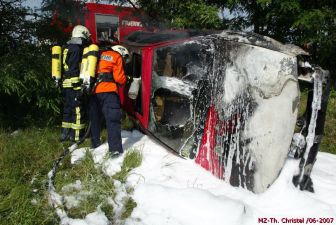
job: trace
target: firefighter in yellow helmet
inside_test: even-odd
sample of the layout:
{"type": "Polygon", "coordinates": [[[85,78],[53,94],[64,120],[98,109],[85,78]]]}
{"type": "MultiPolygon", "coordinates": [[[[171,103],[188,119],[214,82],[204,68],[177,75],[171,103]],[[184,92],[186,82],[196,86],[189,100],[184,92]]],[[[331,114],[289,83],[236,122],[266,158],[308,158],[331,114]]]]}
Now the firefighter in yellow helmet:
{"type": "Polygon", "coordinates": [[[83,53],[83,49],[90,44],[90,37],[91,35],[89,31],[86,27],[81,25],[76,25],[73,29],[71,38],[63,48],[62,66],[63,66],[62,82],[64,101],[63,115],[62,124],[62,128],[60,140],[63,141],[69,140],[74,141],[78,141],[84,134],[85,123],[84,122],[84,115],[83,104],[81,101],[81,84],[79,75],[80,73],[80,66],[82,58],[83,53]]]}
{"type": "Polygon", "coordinates": [[[90,101],[90,103],[91,138],[92,146],[94,149],[100,145],[100,120],[102,114],[105,118],[108,137],[109,150],[114,158],[115,157],[123,153],[123,150],[121,136],[121,114],[120,101],[118,87],[125,84],[127,79],[124,70],[124,63],[129,61],[129,53],[127,49],[120,45],[115,45],[115,46],[107,48],[101,52],[99,62],[98,62],[96,78],[97,80],[95,89],[93,91],[93,95],[90,101]]]}

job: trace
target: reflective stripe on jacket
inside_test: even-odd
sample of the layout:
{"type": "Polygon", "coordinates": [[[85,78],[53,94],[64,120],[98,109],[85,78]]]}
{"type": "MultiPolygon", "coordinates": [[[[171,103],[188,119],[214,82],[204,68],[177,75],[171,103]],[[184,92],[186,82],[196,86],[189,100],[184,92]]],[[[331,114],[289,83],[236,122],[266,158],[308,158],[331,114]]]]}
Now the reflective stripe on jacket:
{"type": "Polygon", "coordinates": [[[81,61],[83,52],[83,46],[75,44],[70,44],[66,45],[63,51],[63,62],[64,78],[78,77],[79,76],[80,66],[81,61]]]}
{"type": "Polygon", "coordinates": [[[97,74],[104,73],[112,73],[114,82],[101,82],[97,84],[95,91],[95,93],[111,92],[115,92],[118,93],[118,88],[117,84],[122,85],[126,83],[126,78],[123,67],[123,61],[122,56],[118,53],[114,51],[110,50],[106,50],[108,51],[103,51],[100,56],[97,69],[97,74]]]}
{"type": "Polygon", "coordinates": [[[78,89],[79,83],[80,82],[79,77],[80,65],[82,57],[83,51],[83,46],[78,44],[68,44],[64,47],[63,54],[63,63],[62,61],[63,67],[63,82],[62,84],[63,88],[73,88],[78,89]]]}

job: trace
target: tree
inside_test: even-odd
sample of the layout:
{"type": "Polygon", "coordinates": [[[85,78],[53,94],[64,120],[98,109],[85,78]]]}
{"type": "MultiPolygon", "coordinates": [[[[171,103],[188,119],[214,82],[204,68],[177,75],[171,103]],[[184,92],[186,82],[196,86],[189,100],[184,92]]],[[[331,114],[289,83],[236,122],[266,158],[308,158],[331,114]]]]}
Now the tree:
{"type": "MultiPolygon", "coordinates": [[[[122,5],[126,3],[131,4],[135,8],[145,13],[144,22],[149,27],[153,26],[159,29],[176,28],[209,29],[220,28],[222,24],[218,13],[219,11],[217,7],[213,5],[206,4],[206,2],[202,0],[187,0],[183,1],[175,0],[140,0],[136,1],[136,6],[132,0],[118,0],[119,4],[122,5]]],[[[115,2],[114,0],[109,2],[115,2]]]]}
{"type": "Polygon", "coordinates": [[[23,0],[0,0],[0,11],[2,16],[0,24],[0,46],[1,50],[0,55],[0,96],[1,100],[0,105],[0,123],[1,127],[6,127],[17,128],[35,122],[40,118],[46,121],[48,117],[54,118],[58,110],[59,99],[55,91],[52,87],[52,83],[49,77],[49,69],[50,59],[49,46],[43,44],[39,39],[37,32],[39,28],[35,13],[29,8],[23,6],[23,0]]]}
{"type": "Polygon", "coordinates": [[[318,64],[330,70],[334,80],[336,71],[335,57],[336,53],[336,3],[332,0],[322,0],[320,1],[314,0],[229,0],[225,1],[215,0],[208,0],[219,7],[228,7],[230,11],[235,17],[227,21],[230,27],[237,29],[248,29],[260,34],[269,36],[286,43],[292,43],[302,47],[309,45],[312,46],[309,50],[311,52],[314,63],[318,64]]]}
{"type": "MultiPolygon", "coordinates": [[[[334,0],[232,0],[202,0],[192,1],[188,0],[184,1],[172,0],[139,0],[137,2],[140,8],[146,12],[153,20],[162,22],[164,21],[172,27],[193,28],[227,28],[239,30],[245,30],[272,37],[277,40],[282,42],[295,44],[302,47],[307,46],[312,46],[309,50],[313,57],[313,62],[331,71],[332,75],[336,81],[336,69],[335,58],[336,52],[336,5],[334,0]],[[217,15],[220,10],[229,9],[230,15],[223,16],[221,24],[217,15]]],[[[131,0],[125,1],[133,3],[131,0]]]]}
{"type": "Polygon", "coordinates": [[[41,11],[44,18],[40,26],[40,32],[39,34],[40,38],[44,38],[51,41],[52,43],[56,43],[63,44],[70,38],[72,29],[76,25],[84,23],[84,18],[83,16],[85,12],[85,1],[67,0],[43,0],[42,2],[41,11]]]}

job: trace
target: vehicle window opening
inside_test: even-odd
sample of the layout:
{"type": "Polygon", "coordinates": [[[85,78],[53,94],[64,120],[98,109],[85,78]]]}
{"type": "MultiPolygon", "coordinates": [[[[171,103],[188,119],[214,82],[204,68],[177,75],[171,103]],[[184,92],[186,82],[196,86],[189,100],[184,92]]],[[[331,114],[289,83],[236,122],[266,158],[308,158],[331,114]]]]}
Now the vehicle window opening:
{"type": "MultiPolygon", "coordinates": [[[[141,55],[136,53],[133,53],[132,56],[132,70],[130,74],[135,78],[141,78],[141,72],[142,68],[141,64],[142,60],[141,55]]],[[[134,101],[134,103],[135,111],[141,114],[141,115],[143,114],[142,105],[142,87],[140,84],[140,88],[137,97],[134,101]]]]}
{"type": "Polygon", "coordinates": [[[117,16],[98,14],[95,15],[96,27],[96,31],[97,37],[95,38],[99,41],[112,41],[110,42],[116,41],[117,38],[119,41],[119,32],[118,28],[119,24],[119,19],[117,16]]]}
{"type": "Polygon", "coordinates": [[[155,121],[161,125],[178,126],[185,125],[187,121],[190,117],[190,100],[186,97],[170,91],[165,89],[158,89],[154,94],[153,101],[153,105],[155,121]]]}
{"type": "Polygon", "coordinates": [[[176,44],[155,49],[153,59],[153,70],[151,88],[151,114],[149,122],[149,130],[157,135],[166,144],[173,149],[177,149],[188,152],[193,148],[194,133],[194,107],[201,107],[195,105],[194,98],[200,84],[204,84],[206,78],[211,67],[207,62],[211,62],[211,51],[209,51],[199,42],[183,42],[185,43],[176,44]]]}
{"type": "Polygon", "coordinates": [[[138,78],[142,77],[141,76],[141,55],[136,53],[133,53],[132,60],[132,70],[133,74],[132,72],[133,77],[138,78]]]}

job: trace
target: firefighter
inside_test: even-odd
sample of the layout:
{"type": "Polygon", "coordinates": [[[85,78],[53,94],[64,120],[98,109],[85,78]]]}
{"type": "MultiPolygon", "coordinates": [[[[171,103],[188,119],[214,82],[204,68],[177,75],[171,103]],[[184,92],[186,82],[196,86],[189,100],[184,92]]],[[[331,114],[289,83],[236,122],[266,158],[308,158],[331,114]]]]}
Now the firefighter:
{"type": "Polygon", "coordinates": [[[100,57],[97,68],[96,78],[96,82],[90,102],[91,137],[92,148],[96,148],[101,144],[100,139],[100,127],[101,115],[103,115],[105,120],[108,136],[108,144],[112,157],[116,157],[123,153],[123,150],[121,136],[121,114],[120,101],[118,87],[125,84],[127,79],[124,70],[124,63],[129,62],[129,53],[127,49],[120,45],[115,45],[115,46],[107,48],[100,53],[100,57]]]}
{"type": "Polygon", "coordinates": [[[90,37],[91,35],[89,31],[86,27],[81,25],[78,25],[73,28],[71,38],[64,47],[62,60],[63,70],[62,85],[63,89],[64,105],[63,113],[62,128],[60,140],[63,141],[69,140],[72,141],[78,141],[84,134],[84,130],[85,126],[84,119],[83,104],[81,101],[81,84],[79,75],[80,73],[80,66],[82,58],[83,53],[83,49],[90,44],[90,37]]]}

